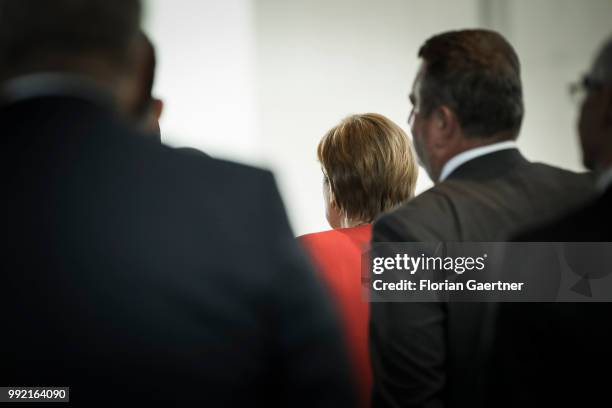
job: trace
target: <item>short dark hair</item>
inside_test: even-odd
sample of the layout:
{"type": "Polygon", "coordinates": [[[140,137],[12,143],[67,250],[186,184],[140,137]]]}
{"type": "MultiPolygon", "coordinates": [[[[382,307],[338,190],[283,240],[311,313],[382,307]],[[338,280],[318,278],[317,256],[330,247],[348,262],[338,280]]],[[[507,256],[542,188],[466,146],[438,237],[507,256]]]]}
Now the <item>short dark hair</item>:
{"type": "Polygon", "coordinates": [[[0,0],[0,71],[12,71],[25,65],[35,63],[37,59],[73,57],[95,53],[108,56],[109,61],[120,64],[130,60],[129,49],[131,40],[138,34],[141,15],[141,0],[54,0],[50,1],[30,0],[0,0]]]}
{"type": "Polygon", "coordinates": [[[519,58],[511,45],[500,34],[489,30],[475,29],[446,32],[432,37],[425,42],[418,52],[418,56],[424,60],[424,70],[419,93],[419,108],[424,115],[428,115],[441,105],[446,105],[454,111],[466,136],[477,137],[485,137],[501,133],[508,133],[510,137],[516,137],[520,129],[524,112],[519,58]]]}

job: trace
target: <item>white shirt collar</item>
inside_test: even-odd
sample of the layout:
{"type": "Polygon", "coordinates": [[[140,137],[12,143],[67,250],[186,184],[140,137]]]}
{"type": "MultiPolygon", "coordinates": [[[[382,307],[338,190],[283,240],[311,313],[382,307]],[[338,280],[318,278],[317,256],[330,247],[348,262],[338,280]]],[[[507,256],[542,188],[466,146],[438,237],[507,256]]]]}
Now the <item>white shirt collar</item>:
{"type": "Polygon", "coordinates": [[[495,152],[508,149],[516,149],[517,145],[515,141],[511,140],[491,144],[470,149],[460,153],[450,159],[443,167],[438,181],[441,182],[448,178],[449,175],[459,167],[467,162],[479,157],[495,152]]]}
{"type": "Polygon", "coordinates": [[[601,192],[603,192],[609,188],[612,184],[612,167],[610,167],[599,174],[596,181],[596,188],[601,192]]]}

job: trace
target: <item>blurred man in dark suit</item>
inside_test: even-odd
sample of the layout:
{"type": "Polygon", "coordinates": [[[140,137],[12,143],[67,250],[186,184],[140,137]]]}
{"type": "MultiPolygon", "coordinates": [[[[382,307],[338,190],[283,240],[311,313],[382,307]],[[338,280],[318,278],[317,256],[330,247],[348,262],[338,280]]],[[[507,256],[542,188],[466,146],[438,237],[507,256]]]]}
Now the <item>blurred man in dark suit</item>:
{"type": "Polygon", "coordinates": [[[264,406],[337,407],[351,406],[352,397],[340,335],[331,308],[294,241],[272,174],[237,164],[178,153],[141,134],[136,119],[148,101],[144,99],[146,59],[139,33],[140,3],[136,0],[0,0],[0,167],[2,233],[0,299],[3,332],[0,338],[0,384],[4,386],[69,386],[72,406],[161,405],[228,407],[264,406]]]}
{"type": "MultiPolygon", "coordinates": [[[[383,216],[374,224],[373,242],[495,241],[507,236],[512,231],[558,215],[585,201],[591,190],[588,177],[538,163],[531,163],[522,156],[515,144],[523,117],[523,106],[519,59],[511,45],[499,34],[485,30],[465,30],[439,34],[426,41],[419,52],[422,62],[410,96],[413,108],[409,119],[417,153],[435,186],[391,213],[383,216]]],[[[489,323],[487,305],[480,303],[373,303],[371,309],[370,340],[374,378],[373,407],[399,407],[480,406],[484,397],[483,372],[484,354],[482,328],[489,323]]]]}
{"type": "MultiPolygon", "coordinates": [[[[609,378],[605,374],[612,365],[612,332],[608,322],[612,313],[611,303],[544,303],[540,304],[500,304],[489,379],[490,406],[552,406],[556,405],[597,406],[609,400],[609,378]]],[[[612,38],[601,49],[590,71],[573,90],[583,95],[578,129],[585,166],[595,171],[600,196],[595,200],[560,220],[517,236],[518,241],[571,242],[612,242],[612,38]]],[[[589,283],[597,286],[597,279],[589,283]]],[[[601,268],[607,267],[600,263],[601,268]]]]}

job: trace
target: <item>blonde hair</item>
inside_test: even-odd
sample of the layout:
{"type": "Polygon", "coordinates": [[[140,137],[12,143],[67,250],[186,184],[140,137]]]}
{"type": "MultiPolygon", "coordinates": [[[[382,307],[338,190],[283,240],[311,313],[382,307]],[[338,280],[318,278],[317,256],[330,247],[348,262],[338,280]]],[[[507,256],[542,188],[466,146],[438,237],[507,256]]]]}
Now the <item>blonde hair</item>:
{"type": "Polygon", "coordinates": [[[337,206],[348,218],[371,222],[379,215],[392,209],[413,197],[418,173],[418,169],[411,142],[404,131],[396,124],[384,116],[376,113],[367,113],[349,116],[327,132],[318,145],[317,154],[337,206]]]}

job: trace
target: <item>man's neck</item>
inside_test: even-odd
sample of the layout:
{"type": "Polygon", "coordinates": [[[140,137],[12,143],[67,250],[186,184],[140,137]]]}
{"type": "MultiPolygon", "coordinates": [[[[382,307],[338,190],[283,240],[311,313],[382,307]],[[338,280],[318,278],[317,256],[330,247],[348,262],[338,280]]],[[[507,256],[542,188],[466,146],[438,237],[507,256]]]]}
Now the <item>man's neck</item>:
{"type": "Polygon", "coordinates": [[[439,176],[437,182],[441,182],[448,178],[449,175],[462,165],[476,158],[502,150],[511,149],[516,149],[517,147],[515,140],[505,140],[503,141],[495,141],[491,143],[476,145],[470,148],[461,151],[449,159],[443,166],[439,176]]]}
{"type": "Polygon", "coordinates": [[[4,82],[0,86],[0,91],[2,94],[3,103],[16,103],[24,100],[41,97],[52,96],[69,96],[76,97],[91,101],[114,109],[116,104],[113,95],[93,80],[85,76],[71,74],[58,72],[40,72],[12,78],[4,82]]]}

